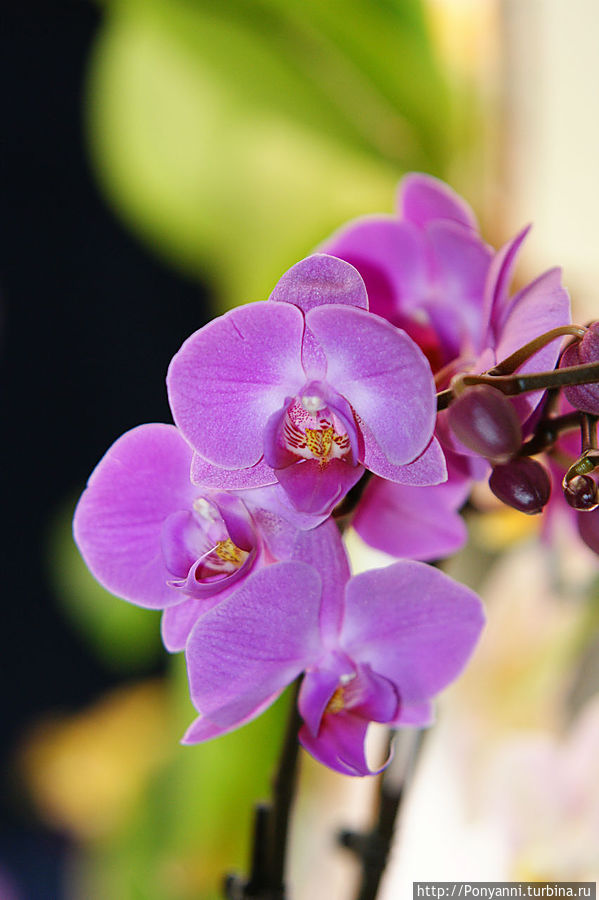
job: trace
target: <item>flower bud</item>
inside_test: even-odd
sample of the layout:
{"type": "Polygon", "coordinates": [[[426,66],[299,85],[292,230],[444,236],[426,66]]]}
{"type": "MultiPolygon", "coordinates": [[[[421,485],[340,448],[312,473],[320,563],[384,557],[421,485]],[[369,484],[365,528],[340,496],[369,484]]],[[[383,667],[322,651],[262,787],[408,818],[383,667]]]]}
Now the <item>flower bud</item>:
{"type": "Polygon", "coordinates": [[[518,451],[522,442],[521,426],[514,405],[497,389],[488,385],[477,385],[467,389],[451,403],[448,412],[449,425],[456,436],[467,448],[497,464],[507,463],[518,451]]]}
{"type": "Polygon", "coordinates": [[[549,475],[543,466],[535,460],[527,457],[520,457],[504,465],[498,465],[494,467],[489,480],[489,485],[493,493],[504,503],[522,512],[529,514],[539,513],[548,501],[551,490],[551,485],[549,475]]]}
{"type": "Polygon", "coordinates": [[[578,513],[577,518],[578,529],[582,539],[588,547],[599,555],[599,508],[592,512],[582,512],[578,513]]]}
{"type": "Polygon", "coordinates": [[[570,506],[580,511],[587,511],[594,510],[599,504],[599,500],[596,483],[590,475],[576,475],[563,484],[564,497],[570,506]]]}
{"type": "MultiPolygon", "coordinates": [[[[560,368],[590,363],[599,362],[599,322],[594,322],[589,327],[583,338],[579,341],[569,346],[563,354],[560,364],[560,368]]],[[[564,387],[564,393],[569,402],[577,409],[595,415],[599,414],[599,382],[580,385],[568,386],[564,387]]]]}

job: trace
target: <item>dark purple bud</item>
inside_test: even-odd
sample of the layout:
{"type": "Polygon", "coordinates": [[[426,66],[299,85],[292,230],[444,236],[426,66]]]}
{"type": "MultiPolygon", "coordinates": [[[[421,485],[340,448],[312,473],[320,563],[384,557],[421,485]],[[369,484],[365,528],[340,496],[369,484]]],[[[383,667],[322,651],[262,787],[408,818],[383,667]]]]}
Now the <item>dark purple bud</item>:
{"type": "MultiPolygon", "coordinates": [[[[589,327],[583,338],[579,341],[569,346],[563,354],[560,364],[560,368],[590,363],[599,362],[599,322],[594,322],[589,327]]],[[[595,415],[599,414],[599,382],[581,385],[569,386],[564,387],[564,393],[569,402],[577,409],[595,415]]]]}
{"type": "Polygon", "coordinates": [[[578,513],[577,518],[578,527],[581,538],[590,549],[599,555],[599,508],[592,512],[582,512],[578,513]]]}
{"type": "Polygon", "coordinates": [[[599,500],[596,483],[590,475],[576,475],[572,478],[563,484],[564,496],[568,503],[575,509],[582,511],[587,511],[595,509],[599,504],[599,500]]]}
{"type": "Polygon", "coordinates": [[[488,385],[477,385],[467,389],[451,403],[448,412],[449,425],[456,436],[467,448],[497,464],[506,463],[519,451],[522,441],[521,426],[514,407],[508,398],[497,389],[488,385]]]}
{"type": "Polygon", "coordinates": [[[513,460],[507,464],[495,466],[489,480],[489,485],[494,494],[504,503],[522,512],[529,514],[539,513],[548,501],[551,491],[551,483],[548,473],[540,463],[533,459],[526,457],[522,457],[513,460]]]}

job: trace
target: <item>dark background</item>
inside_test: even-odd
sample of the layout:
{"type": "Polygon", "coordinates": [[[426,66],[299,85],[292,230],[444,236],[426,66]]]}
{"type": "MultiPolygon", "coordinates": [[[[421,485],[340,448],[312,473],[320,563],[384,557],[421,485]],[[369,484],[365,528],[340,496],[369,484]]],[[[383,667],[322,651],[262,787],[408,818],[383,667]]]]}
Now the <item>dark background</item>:
{"type": "Polygon", "coordinates": [[[73,710],[89,701],[118,679],[94,659],[76,632],[61,615],[45,576],[44,541],[59,506],[79,493],[100,457],[120,432],[146,421],[171,421],[163,382],[169,360],[185,338],[209,318],[207,291],[175,274],[130,236],[103,201],[88,163],[83,126],[85,61],[101,20],[99,9],[83,0],[76,2],[19,3],[3,13],[0,40],[2,107],[0,290],[4,511],[2,517],[2,612],[3,616],[2,741],[2,793],[0,833],[0,863],[12,871],[25,899],[58,897],[63,844],[58,836],[44,832],[27,810],[11,776],[15,745],[24,729],[46,709],[73,710]]]}

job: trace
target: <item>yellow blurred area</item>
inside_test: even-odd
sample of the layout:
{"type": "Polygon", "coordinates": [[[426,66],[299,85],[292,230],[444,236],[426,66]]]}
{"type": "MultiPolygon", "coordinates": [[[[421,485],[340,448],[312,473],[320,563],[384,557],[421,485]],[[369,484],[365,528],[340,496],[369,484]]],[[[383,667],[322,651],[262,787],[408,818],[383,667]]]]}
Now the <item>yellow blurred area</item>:
{"type": "Polygon", "coordinates": [[[165,686],[161,682],[153,681],[120,688],[110,693],[82,712],[71,716],[55,717],[35,726],[25,740],[21,750],[19,765],[34,803],[47,823],[86,841],[102,838],[125,821],[133,809],[149,778],[168,758],[176,741],[170,727],[165,686]]]}

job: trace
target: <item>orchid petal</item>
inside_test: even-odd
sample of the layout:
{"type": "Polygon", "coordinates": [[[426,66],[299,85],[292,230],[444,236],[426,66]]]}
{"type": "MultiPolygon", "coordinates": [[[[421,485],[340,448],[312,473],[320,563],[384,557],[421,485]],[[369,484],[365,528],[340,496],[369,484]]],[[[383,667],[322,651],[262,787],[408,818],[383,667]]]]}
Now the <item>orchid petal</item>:
{"type": "Polygon", "coordinates": [[[446,219],[452,220],[468,228],[477,229],[476,217],[468,204],[454,191],[446,184],[440,180],[429,175],[420,173],[410,173],[401,180],[398,193],[398,211],[402,217],[421,227],[426,226],[431,220],[446,219]]]}
{"type": "Polygon", "coordinates": [[[367,486],[352,524],[362,539],[370,546],[396,557],[428,561],[445,558],[460,549],[467,540],[466,526],[458,510],[468,495],[471,482],[468,478],[452,479],[440,485],[423,487],[395,484],[374,477],[367,486]]]}
{"type": "Polygon", "coordinates": [[[184,649],[189,635],[199,618],[223,598],[221,594],[205,598],[190,598],[166,609],[163,613],[161,619],[161,634],[164,645],[169,652],[178,652],[184,649]]]}
{"type": "Polygon", "coordinates": [[[320,762],[343,774],[354,776],[363,776],[377,774],[384,766],[377,770],[371,770],[366,760],[364,745],[369,722],[360,717],[344,711],[333,714],[326,714],[323,718],[318,736],[314,737],[306,725],[299,732],[299,741],[307,751],[320,762]]]}
{"type": "MultiPolygon", "coordinates": [[[[561,270],[556,268],[546,272],[522,290],[512,299],[499,339],[496,352],[498,360],[502,360],[531,340],[554,328],[568,324],[571,320],[570,300],[568,293],[561,284],[561,270]]],[[[518,368],[518,374],[554,369],[564,338],[557,338],[533,355],[518,368]]],[[[535,391],[512,399],[522,422],[537,405],[543,395],[544,391],[535,391]]]]}
{"type": "Polygon", "coordinates": [[[255,465],[247,468],[230,469],[215,465],[209,462],[197,453],[194,452],[191,465],[191,479],[194,484],[199,486],[217,488],[223,490],[240,490],[265,487],[276,483],[276,476],[273,470],[262,457],[255,465]]]}
{"type": "Polygon", "coordinates": [[[301,343],[304,326],[302,313],[291,305],[262,302],[236,308],[193,334],[183,345],[171,362],[167,378],[169,397],[175,421],[196,451],[209,462],[228,468],[249,468],[259,462],[263,451],[263,431],[269,416],[283,405],[286,397],[295,395],[305,380],[301,359],[301,343]]]}
{"type": "Polygon", "coordinates": [[[421,486],[439,484],[447,480],[447,468],[444,453],[438,440],[434,436],[423,452],[413,461],[404,465],[394,465],[390,464],[373,437],[369,429],[362,422],[362,428],[364,436],[364,464],[367,469],[382,478],[394,483],[421,486]]]}
{"type": "Polygon", "coordinates": [[[425,449],[432,436],[436,411],[436,398],[430,366],[419,348],[405,333],[378,317],[359,309],[327,306],[312,309],[307,316],[307,322],[323,348],[328,360],[327,380],[351,405],[358,417],[364,421],[389,462],[399,465],[412,461],[425,449]]]}
{"type": "Polygon", "coordinates": [[[268,566],[253,574],[231,595],[204,615],[194,628],[187,642],[186,656],[192,700],[199,712],[217,725],[227,727],[249,716],[269,698],[281,690],[318,657],[320,650],[318,619],[321,596],[321,581],[315,569],[301,562],[284,562],[268,566]]]}
{"type": "Polygon", "coordinates": [[[360,273],[365,283],[368,294],[370,311],[393,321],[400,314],[409,314],[412,309],[421,305],[422,298],[429,294],[430,274],[424,237],[421,232],[410,223],[398,221],[395,217],[380,215],[360,218],[350,223],[335,233],[325,246],[326,251],[352,264],[360,273]]]}
{"type": "Polygon", "coordinates": [[[92,474],[76,509],[74,520],[74,536],[88,567],[99,582],[110,591],[125,599],[144,607],[160,608],[179,603],[180,595],[166,583],[173,577],[165,564],[161,547],[161,533],[164,521],[172,514],[182,509],[189,509],[197,492],[189,480],[191,450],[173,425],[149,424],[131,430],[118,439],[107,452],[92,474]]]}
{"type": "Polygon", "coordinates": [[[300,512],[320,516],[330,513],[334,507],[360,478],[365,470],[359,465],[353,466],[344,460],[336,459],[330,460],[323,468],[317,459],[311,460],[301,460],[276,471],[278,479],[293,503],[300,512]]]}
{"type": "Polygon", "coordinates": [[[367,663],[379,674],[389,679],[397,688],[401,702],[410,705],[430,698],[456,677],[464,666],[478,638],[484,619],[480,602],[476,595],[438,570],[418,562],[401,561],[385,568],[366,572],[351,579],[346,587],[346,611],[340,638],[341,647],[354,661],[367,663]]]}
{"type": "Polygon", "coordinates": [[[495,348],[498,337],[498,330],[508,302],[508,294],[514,268],[519,251],[532,226],[528,225],[502,247],[495,255],[490,266],[485,286],[481,336],[481,343],[478,349],[480,353],[488,346],[495,348]]]}
{"type": "Polygon", "coordinates": [[[354,267],[332,255],[320,253],[308,257],[293,266],[281,277],[270,296],[270,300],[293,304],[306,313],[312,308],[326,304],[341,304],[368,309],[368,298],[363,280],[354,267]]]}

